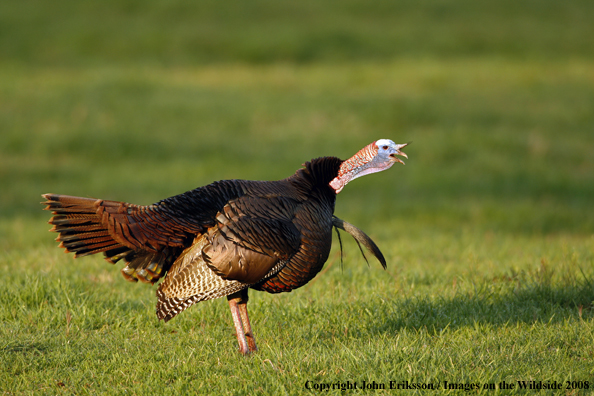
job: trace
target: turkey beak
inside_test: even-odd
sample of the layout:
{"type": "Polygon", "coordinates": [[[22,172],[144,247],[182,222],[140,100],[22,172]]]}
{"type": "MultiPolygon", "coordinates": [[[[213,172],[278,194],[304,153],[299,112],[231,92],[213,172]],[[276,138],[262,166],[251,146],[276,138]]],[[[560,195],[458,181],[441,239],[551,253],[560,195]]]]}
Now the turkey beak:
{"type": "Polygon", "coordinates": [[[396,156],[401,156],[407,159],[408,159],[408,157],[404,152],[400,151],[400,149],[408,145],[410,143],[407,143],[403,144],[396,144],[394,147],[394,153],[390,153],[390,157],[394,162],[398,162],[404,164],[402,165],[406,164],[399,158],[396,156]]]}

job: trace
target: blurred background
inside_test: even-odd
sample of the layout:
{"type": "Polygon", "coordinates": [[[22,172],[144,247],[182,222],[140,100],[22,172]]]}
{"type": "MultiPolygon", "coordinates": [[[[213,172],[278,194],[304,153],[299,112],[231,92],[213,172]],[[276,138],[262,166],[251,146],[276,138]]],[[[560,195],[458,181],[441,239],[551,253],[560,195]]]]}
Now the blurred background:
{"type": "Polygon", "coordinates": [[[336,214],[360,226],[385,244],[404,234],[466,230],[471,232],[546,235],[593,235],[594,224],[594,2],[587,0],[418,1],[285,1],[257,0],[248,2],[127,0],[93,2],[20,0],[0,2],[0,244],[4,250],[34,242],[49,243],[39,194],[51,192],[147,204],[217,180],[231,178],[271,180],[288,177],[308,159],[328,155],[347,158],[378,137],[410,144],[407,165],[355,181],[339,195],[336,214]]]}
{"type": "Polygon", "coordinates": [[[586,380],[592,376],[592,322],[594,295],[594,0],[317,0],[182,1],[176,0],[0,0],[0,349],[0,382],[12,393],[80,393],[181,394],[215,388],[221,394],[300,394],[306,381],[403,380],[495,383],[520,380],[586,380]],[[386,272],[371,258],[367,267],[352,240],[343,236],[345,259],[341,267],[337,242],[322,273],[302,289],[277,295],[251,292],[250,309],[261,351],[252,359],[239,358],[225,301],[200,304],[165,325],[154,316],[155,286],[131,285],[99,257],[72,258],[58,250],[40,202],[42,193],[67,194],[146,204],[222,179],[276,180],[292,175],[305,161],[322,156],[348,157],[379,137],[408,143],[406,164],[352,181],[338,196],[335,214],[365,230],[380,246],[389,264],[386,272]]]}

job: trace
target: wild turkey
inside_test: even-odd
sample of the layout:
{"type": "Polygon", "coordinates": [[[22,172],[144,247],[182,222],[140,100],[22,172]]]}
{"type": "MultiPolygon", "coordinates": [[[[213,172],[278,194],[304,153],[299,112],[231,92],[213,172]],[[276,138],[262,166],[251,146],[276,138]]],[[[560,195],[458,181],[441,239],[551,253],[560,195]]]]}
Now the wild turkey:
{"type": "Polygon", "coordinates": [[[367,145],[346,162],[334,157],[317,158],[308,162],[292,176],[278,181],[223,180],[160,201],[152,205],[142,206],[121,202],[44,193],[46,209],[54,213],[50,221],[62,247],[79,257],[102,252],[109,263],[122,260],[128,265],[120,271],[127,280],[154,283],[167,274],[156,293],[158,298],[156,312],[159,319],[169,320],[196,302],[227,296],[231,310],[241,353],[247,354],[257,349],[247,312],[248,288],[273,293],[288,292],[306,284],[321,270],[330,253],[333,226],[345,230],[372,252],[385,267],[385,260],[374,242],[359,229],[333,216],[336,196],[348,182],[358,177],[390,168],[396,162],[405,163],[396,156],[408,157],[399,150],[407,144],[395,144],[392,140],[382,139],[367,145]]]}

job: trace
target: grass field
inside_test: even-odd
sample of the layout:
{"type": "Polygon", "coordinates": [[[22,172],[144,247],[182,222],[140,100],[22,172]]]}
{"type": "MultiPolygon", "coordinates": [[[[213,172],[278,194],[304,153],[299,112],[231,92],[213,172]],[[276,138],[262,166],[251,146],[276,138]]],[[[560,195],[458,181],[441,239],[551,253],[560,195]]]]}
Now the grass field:
{"type": "MultiPolygon", "coordinates": [[[[306,389],[323,384],[432,384],[452,394],[547,394],[541,390],[519,389],[518,381],[563,385],[550,394],[589,394],[594,388],[594,4],[590,1],[504,1],[481,4],[471,1],[406,1],[252,2],[221,6],[219,2],[131,1],[0,3],[0,376],[1,394],[327,394],[358,394],[362,389],[324,392],[306,389]],[[344,236],[345,260],[335,246],[323,272],[305,287],[279,296],[252,292],[249,307],[260,351],[247,359],[239,355],[226,299],[200,303],[164,325],[154,315],[156,286],[127,283],[117,269],[95,256],[74,261],[55,246],[39,194],[51,192],[147,204],[216,180],[232,178],[272,180],[290,176],[305,160],[329,154],[345,158],[379,137],[407,143],[408,164],[351,182],[337,198],[336,215],[364,229],[378,243],[389,263],[385,272],[375,260],[366,265],[353,241],[344,236]],[[479,384],[480,390],[444,389],[444,382],[461,386],[479,384]],[[501,380],[516,385],[512,390],[499,390],[501,380]]],[[[424,391],[379,389],[367,394],[420,394],[424,391]]]]}

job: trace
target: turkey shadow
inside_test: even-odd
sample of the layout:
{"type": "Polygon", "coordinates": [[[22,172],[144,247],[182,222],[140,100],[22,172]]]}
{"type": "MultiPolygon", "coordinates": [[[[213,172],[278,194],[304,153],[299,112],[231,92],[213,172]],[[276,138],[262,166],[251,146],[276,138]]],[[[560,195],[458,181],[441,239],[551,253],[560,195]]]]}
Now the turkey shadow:
{"type": "MultiPolygon", "coordinates": [[[[486,290],[472,293],[459,293],[449,297],[439,297],[431,299],[417,296],[400,299],[396,298],[376,309],[374,316],[378,324],[370,328],[370,333],[393,333],[405,329],[417,330],[423,328],[432,333],[438,333],[447,328],[452,329],[480,325],[502,326],[519,323],[531,324],[538,323],[558,323],[567,319],[582,320],[591,320],[594,316],[594,285],[584,282],[584,284],[562,285],[536,285],[512,290],[498,294],[486,290]]],[[[363,310],[372,308],[362,306],[363,310]]]]}

